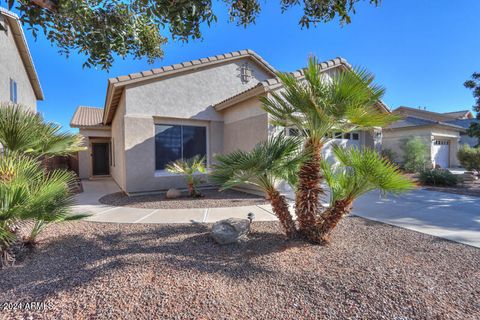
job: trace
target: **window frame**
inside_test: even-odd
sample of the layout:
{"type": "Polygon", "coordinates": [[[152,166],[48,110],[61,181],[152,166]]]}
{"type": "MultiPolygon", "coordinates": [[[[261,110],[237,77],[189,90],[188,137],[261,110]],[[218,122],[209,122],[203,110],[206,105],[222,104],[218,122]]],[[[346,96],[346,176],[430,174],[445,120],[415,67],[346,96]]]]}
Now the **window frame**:
{"type": "MultiPolygon", "coordinates": [[[[209,125],[206,123],[184,122],[179,122],[159,120],[154,122],[154,177],[171,176],[175,176],[179,174],[177,174],[168,172],[166,169],[156,169],[156,143],[155,139],[156,135],[156,126],[181,126],[181,137],[182,151],[181,153],[183,158],[183,126],[190,127],[201,127],[205,128],[205,135],[206,153],[205,155],[207,172],[210,168],[210,156],[209,158],[210,150],[209,125]]],[[[200,175],[204,174],[199,172],[193,175],[200,175]]]]}

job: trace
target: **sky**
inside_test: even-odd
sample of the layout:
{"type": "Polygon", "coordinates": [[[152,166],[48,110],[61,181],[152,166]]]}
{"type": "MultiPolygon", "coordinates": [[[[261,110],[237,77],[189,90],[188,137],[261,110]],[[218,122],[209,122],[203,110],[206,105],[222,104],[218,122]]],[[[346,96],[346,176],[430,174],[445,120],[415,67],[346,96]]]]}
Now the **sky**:
{"type": "Polygon", "coordinates": [[[68,129],[70,120],[77,106],[82,105],[103,107],[104,103],[108,78],[151,69],[157,67],[242,49],[252,49],[280,71],[291,71],[304,67],[308,58],[312,53],[324,61],[339,56],[346,58],[351,65],[363,67],[376,75],[376,82],[386,88],[385,103],[393,109],[399,106],[424,107],[431,111],[444,112],[471,108],[474,102],[471,92],[462,86],[474,71],[480,71],[480,43],[479,39],[480,21],[480,0],[453,1],[449,0],[383,0],[380,7],[369,6],[367,1],[359,4],[351,24],[341,27],[337,20],[306,30],[297,25],[302,13],[300,7],[281,14],[279,1],[261,1],[262,11],[255,24],[244,28],[228,22],[227,7],[222,1],[213,5],[219,21],[210,27],[203,26],[203,39],[187,43],[171,42],[164,47],[165,57],[149,65],[146,60],[117,59],[110,71],[81,68],[85,58],[76,54],[66,59],[41,34],[35,42],[29,31],[25,32],[46,99],[38,103],[38,109],[47,120],[58,122],[68,129]]]}

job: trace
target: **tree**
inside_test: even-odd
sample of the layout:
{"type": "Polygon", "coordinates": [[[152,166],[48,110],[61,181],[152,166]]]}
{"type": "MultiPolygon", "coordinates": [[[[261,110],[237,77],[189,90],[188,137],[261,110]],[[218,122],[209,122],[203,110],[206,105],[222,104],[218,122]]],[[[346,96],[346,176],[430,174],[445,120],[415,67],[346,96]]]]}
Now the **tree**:
{"type": "Polygon", "coordinates": [[[80,219],[86,216],[82,214],[71,214],[70,209],[73,200],[70,188],[75,180],[74,174],[65,170],[58,170],[46,171],[41,161],[47,157],[58,155],[65,155],[84,148],[80,146],[82,141],[79,135],[60,132],[60,126],[52,123],[44,122],[40,116],[30,111],[25,107],[13,105],[0,105],[0,143],[4,149],[0,159],[0,252],[3,264],[14,260],[9,251],[9,246],[17,240],[17,227],[23,227],[29,230],[28,235],[23,240],[23,244],[34,245],[39,234],[49,223],[80,219]]]}
{"type": "Polygon", "coordinates": [[[185,175],[190,197],[199,197],[202,195],[197,191],[197,187],[200,182],[199,178],[195,176],[195,174],[202,173],[206,173],[205,157],[201,157],[197,155],[192,158],[184,160],[182,159],[176,161],[168,164],[165,169],[169,172],[179,174],[185,175]]]}
{"type": "Polygon", "coordinates": [[[0,104],[0,143],[5,151],[24,153],[34,157],[64,156],[83,149],[82,144],[83,139],[80,135],[67,132],[61,132],[61,126],[52,122],[45,122],[41,116],[30,111],[24,106],[9,104],[0,104]]]}
{"type": "MultiPolygon", "coordinates": [[[[480,120],[480,73],[476,72],[472,74],[471,79],[466,81],[464,84],[465,87],[473,91],[473,95],[475,99],[475,104],[473,107],[473,111],[477,113],[476,118],[480,120]]],[[[473,122],[467,130],[467,134],[472,137],[477,137],[478,146],[480,146],[480,121],[478,122],[473,122]]]]}
{"type": "Polygon", "coordinates": [[[382,127],[400,118],[395,115],[382,113],[378,108],[384,92],[383,88],[373,84],[374,76],[364,70],[346,70],[333,75],[331,81],[325,81],[317,59],[313,57],[309,60],[308,67],[304,70],[305,80],[301,82],[290,73],[279,73],[278,76],[283,86],[283,90],[272,92],[270,97],[261,98],[264,108],[271,116],[272,124],[285,127],[294,127],[305,138],[304,149],[309,156],[301,165],[298,177],[295,205],[300,231],[313,242],[322,242],[318,239],[317,224],[317,217],[322,208],[319,201],[323,191],[321,185],[323,178],[319,165],[322,161],[321,150],[330,139],[331,133],[339,131],[344,132],[375,127],[382,127]]]}
{"type": "MultiPolygon", "coordinates": [[[[163,57],[163,47],[167,41],[166,33],[170,34],[173,40],[187,41],[202,38],[201,24],[211,26],[218,19],[213,11],[212,0],[187,1],[141,0],[120,1],[116,0],[6,0],[9,8],[15,7],[20,14],[21,21],[27,25],[36,38],[39,31],[43,32],[47,39],[57,46],[62,54],[69,55],[73,52],[86,54],[87,58],[84,67],[100,67],[108,70],[112,65],[115,56],[123,57],[130,55],[137,59],[144,57],[151,63],[156,59],[163,57]]],[[[302,28],[308,28],[321,22],[327,22],[338,18],[341,24],[351,23],[351,15],[355,13],[355,6],[361,1],[366,1],[375,6],[379,6],[382,0],[317,0],[311,1],[281,0],[282,13],[296,6],[303,6],[303,15],[299,22],[302,28]]],[[[245,27],[255,22],[262,9],[259,0],[222,0],[227,6],[231,21],[245,27]]]]}
{"type": "Polygon", "coordinates": [[[249,152],[239,150],[226,155],[218,155],[215,159],[217,163],[213,167],[213,171],[211,175],[213,181],[221,185],[221,189],[231,188],[243,184],[252,185],[261,189],[268,197],[272,206],[273,211],[278,218],[287,236],[291,238],[297,234],[295,223],[289,211],[288,203],[285,197],[277,190],[276,186],[281,180],[285,180],[292,186],[296,185],[297,179],[296,174],[299,166],[305,157],[300,151],[301,142],[298,138],[286,137],[279,135],[264,142],[258,144],[249,152]]]}
{"type": "Polygon", "coordinates": [[[317,224],[315,229],[317,241],[324,242],[328,242],[332,231],[343,217],[351,212],[353,201],[364,194],[377,189],[384,193],[392,193],[394,194],[411,190],[414,186],[412,182],[398,172],[398,167],[380,155],[376,151],[369,149],[365,149],[359,150],[354,148],[346,149],[335,145],[333,149],[335,156],[339,162],[339,165],[333,166],[323,159],[321,165],[327,183],[331,191],[329,208],[322,213],[317,220],[317,224]]]}
{"type": "Polygon", "coordinates": [[[404,161],[403,166],[407,172],[416,173],[423,171],[426,168],[429,157],[429,149],[427,144],[425,140],[420,137],[413,136],[403,140],[403,144],[401,147],[404,153],[403,160],[404,161]]]}

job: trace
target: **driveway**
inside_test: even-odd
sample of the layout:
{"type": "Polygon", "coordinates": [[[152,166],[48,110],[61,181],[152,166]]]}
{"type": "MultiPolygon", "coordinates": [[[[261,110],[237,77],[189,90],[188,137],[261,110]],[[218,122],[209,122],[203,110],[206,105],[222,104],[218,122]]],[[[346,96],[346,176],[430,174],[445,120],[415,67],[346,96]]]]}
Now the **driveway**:
{"type": "Polygon", "coordinates": [[[419,189],[402,195],[382,198],[378,192],[369,193],[355,202],[353,213],[358,216],[377,221],[440,237],[480,248],[480,197],[467,196],[423,190],[419,189]]]}

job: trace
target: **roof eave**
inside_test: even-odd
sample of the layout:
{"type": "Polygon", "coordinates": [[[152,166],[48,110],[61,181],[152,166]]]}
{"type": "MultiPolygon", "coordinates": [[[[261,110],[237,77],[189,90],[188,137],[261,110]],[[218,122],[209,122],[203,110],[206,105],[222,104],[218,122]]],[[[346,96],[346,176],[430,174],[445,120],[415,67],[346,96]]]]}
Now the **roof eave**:
{"type": "Polygon", "coordinates": [[[268,91],[268,87],[266,87],[262,85],[258,85],[254,87],[253,87],[245,92],[225,101],[222,102],[214,106],[215,111],[221,111],[234,105],[254,97],[256,97],[265,93],[268,91]]]}
{"type": "Polygon", "coordinates": [[[36,97],[36,99],[41,101],[44,100],[44,95],[40,83],[27,42],[22,28],[19,19],[17,15],[6,10],[4,8],[0,13],[5,16],[9,23],[12,29],[12,33],[26,71],[36,97]]]}

